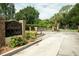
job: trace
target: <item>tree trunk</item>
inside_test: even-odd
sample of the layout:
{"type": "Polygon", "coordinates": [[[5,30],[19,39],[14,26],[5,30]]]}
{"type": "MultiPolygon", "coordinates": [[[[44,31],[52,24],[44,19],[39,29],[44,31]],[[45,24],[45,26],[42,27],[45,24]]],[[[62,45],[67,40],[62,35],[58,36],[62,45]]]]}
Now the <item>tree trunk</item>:
{"type": "Polygon", "coordinates": [[[78,26],[78,33],[79,31],[79,24],[78,26]]]}
{"type": "Polygon", "coordinates": [[[52,31],[54,31],[54,26],[52,26],[52,31]]]}
{"type": "Polygon", "coordinates": [[[37,27],[34,27],[36,32],[37,32],[37,27]]]}
{"type": "Polygon", "coordinates": [[[31,27],[29,27],[29,31],[31,31],[31,27]]]}
{"type": "Polygon", "coordinates": [[[59,27],[60,23],[58,23],[57,26],[57,31],[59,31],[59,27]]]}
{"type": "Polygon", "coordinates": [[[54,30],[57,31],[58,25],[57,21],[55,21],[55,23],[54,30]]]}
{"type": "Polygon", "coordinates": [[[65,27],[65,30],[67,30],[68,26],[67,24],[65,27]]]}

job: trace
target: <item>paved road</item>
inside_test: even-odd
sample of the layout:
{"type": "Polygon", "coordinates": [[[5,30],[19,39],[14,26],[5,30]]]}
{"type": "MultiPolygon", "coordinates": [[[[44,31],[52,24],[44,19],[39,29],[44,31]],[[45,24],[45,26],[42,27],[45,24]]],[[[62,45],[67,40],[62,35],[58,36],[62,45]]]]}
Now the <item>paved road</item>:
{"type": "Polygon", "coordinates": [[[77,55],[75,56],[79,55],[79,33],[75,32],[44,32],[47,34],[41,38],[44,39],[40,42],[34,45],[19,52],[13,55],[14,56],[68,56],[77,55]]]}

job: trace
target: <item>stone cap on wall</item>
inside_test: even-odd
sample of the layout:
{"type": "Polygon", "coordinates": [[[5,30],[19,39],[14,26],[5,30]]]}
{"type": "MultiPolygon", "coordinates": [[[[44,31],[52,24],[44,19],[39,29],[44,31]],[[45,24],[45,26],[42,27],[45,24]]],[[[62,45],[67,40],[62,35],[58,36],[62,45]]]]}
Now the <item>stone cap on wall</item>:
{"type": "Polygon", "coordinates": [[[5,20],[5,17],[0,15],[0,20],[5,20]]]}

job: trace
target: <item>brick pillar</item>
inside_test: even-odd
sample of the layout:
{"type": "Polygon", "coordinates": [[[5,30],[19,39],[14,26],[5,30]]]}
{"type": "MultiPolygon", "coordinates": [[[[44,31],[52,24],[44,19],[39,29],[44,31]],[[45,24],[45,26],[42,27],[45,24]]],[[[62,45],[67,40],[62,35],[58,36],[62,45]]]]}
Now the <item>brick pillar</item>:
{"type": "Polygon", "coordinates": [[[37,39],[37,34],[38,28],[36,27],[34,27],[36,32],[35,36],[36,36],[37,39]]]}
{"type": "Polygon", "coordinates": [[[4,18],[0,16],[0,47],[4,46],[5,44],[5,22],[4,18]]]}
{"type": "Polygon", "coordinates": [[[37,32],[37,27],[34,27],[36,32],[37,32]]]}
{"type": "Polygon", "coordinates": [[[22,37],[25,41],[25,20],[21,20],[18,22],[22,23],[22,37]]]}

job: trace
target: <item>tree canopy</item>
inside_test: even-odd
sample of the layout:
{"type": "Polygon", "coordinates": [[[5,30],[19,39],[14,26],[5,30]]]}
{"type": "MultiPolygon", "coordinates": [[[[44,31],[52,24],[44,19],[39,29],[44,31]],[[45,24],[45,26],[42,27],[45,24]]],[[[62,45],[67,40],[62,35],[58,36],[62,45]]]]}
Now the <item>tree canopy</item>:
{"type": "Polygon", "coordinates": [[[34,24],[34,22],[38,19],[39,15],[39,12],[33,7],[29,6],[25,8],[16,13],[16,19],[18,20],[22,20],[20,19],[25,20],[26,20],[26,23],[29,24],[34,24]]]}
{"type": "Polygon", "coordinates": [[[60,23],[60,27],[63,28],[76,29],[78,28],[79,24],[79,3],[78,3],[74,5],[69,5],[65,6],[60,9],[59,13],[55,14],[51,19],[53,22],[53,23],[57,24],[60,23]]]}
{"type": "Polygon", "coordinates": [[[13,3],[0,3],[0,15],[1,15],[5,16],[6,20],[9,20],[14,18],[15,12],[15,7],[13,3]]]}
{"type": "Polygon", "coordinates": [[[50,19],[45,19],[41,20],[38,20],[37,22],[37,26],[48,29],[49,28],[51,28],[51,21],[48,20],[50,19]]]}
{"type": "Polygon", "coordinates": [[[66,24],[67,26],[68,24],[69,28],[77,28],[79,25],[79,3],[75,4],[74,6],[69,12],[66,16],[64,20],[64,21],[66,24]]]}
{"type": "Polygon", "coordinates": [[[67,6],[63,6],[59,11],[59,13],[68,13],[69,11],[72,7],[72,5],[65,5],[67,6]]]}
{"type": "Polygon", "coordinates": [[[63,24],[65,24],[65,20],[64,20],[66,15],[68,14],[72,7],[72,5],[68,5],[64,6],[60,9],[58,13],[56,13],[53,17],[52,16],[50,20],[52,21],[52,25],[56,27],[59,26],[59,27],[63,27],[63,24]]]}

